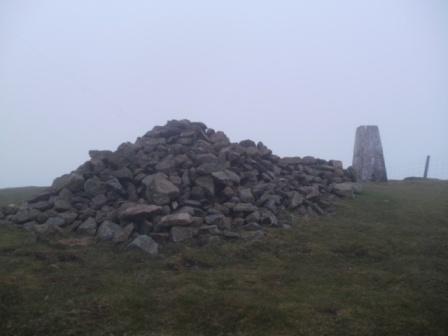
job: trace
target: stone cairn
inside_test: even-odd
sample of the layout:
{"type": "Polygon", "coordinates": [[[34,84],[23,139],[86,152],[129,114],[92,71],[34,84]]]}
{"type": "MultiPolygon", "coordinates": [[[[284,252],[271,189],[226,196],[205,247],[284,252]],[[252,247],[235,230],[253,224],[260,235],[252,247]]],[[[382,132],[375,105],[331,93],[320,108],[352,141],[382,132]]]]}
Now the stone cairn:
{"type": "Polygon", "coordinates": [[[96,241],[110,241],[141,249],[153,255],[158,253],[158,246],[165,243],[192,240],[202,244],[228,239],[256,239],[262,236],[266,227],[289,227],[288,214],[292,212],[302,216],[321,215],[334,211],[333,200],[338,197],[352,197],[355,188],[352,171],[343,169],[341,161],[327,161],[310,157],[277,157],[263,143],[246,140],[232,144],[223,132],[213,130],[202,123],[185,120],[171,120],[164,126],[157,126],[133,143],[128,142],[120,145],[115,152],[94,150],[89,152],[91,159],[72,172],[55,179],[50,188],[19,207],[5,207],[0,210],[0,223],[9,223],[23,227],[40,235],[69,232],[82,236],[96,237],[96,241]]]}

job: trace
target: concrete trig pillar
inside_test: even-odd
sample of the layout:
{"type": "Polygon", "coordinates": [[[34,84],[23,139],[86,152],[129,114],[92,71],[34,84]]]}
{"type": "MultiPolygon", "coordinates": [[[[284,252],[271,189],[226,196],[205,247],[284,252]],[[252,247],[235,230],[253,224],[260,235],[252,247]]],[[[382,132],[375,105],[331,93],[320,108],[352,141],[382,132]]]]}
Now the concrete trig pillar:
{"type": "Polygon", "coordinates": [[[352,165],[357,181],[364,182],[370,181],[381,182],[387,181],[387,176],[382,146],[378,126],[359,126],[356,131],[355,144],[354,148],[353,161],[352,165]]]}

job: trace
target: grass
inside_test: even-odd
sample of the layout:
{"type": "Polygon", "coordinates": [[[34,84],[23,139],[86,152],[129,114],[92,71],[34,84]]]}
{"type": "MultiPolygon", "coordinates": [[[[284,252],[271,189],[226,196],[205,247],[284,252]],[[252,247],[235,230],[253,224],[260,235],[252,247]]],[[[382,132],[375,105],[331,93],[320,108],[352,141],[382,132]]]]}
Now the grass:
{"type": "Polygon", "coordinates": [[[23,202],[44,191],[48,187],[26,186],[28,187],[10,188],[6,188],[0,189],[0,206],[5,206],[11,204],[19,204],[23,202]]]}
{"type": "Polygon", "coordinates": [[[25,232],[0,226],[0,329],[4,335],[354,335],[448,335],[448,182],[408,182],[367,186],[364,194],[353,201],[342,201],[335,216],[306,220],[297,217],[291,230],[271,230],[263,240],[230,242],[201,248],[190,245],[169,246],[162,250],[162,257],[150,258],[140,253],[100,244],[83,247],[75,247],[52,242],[37,242],[25,232]]]}

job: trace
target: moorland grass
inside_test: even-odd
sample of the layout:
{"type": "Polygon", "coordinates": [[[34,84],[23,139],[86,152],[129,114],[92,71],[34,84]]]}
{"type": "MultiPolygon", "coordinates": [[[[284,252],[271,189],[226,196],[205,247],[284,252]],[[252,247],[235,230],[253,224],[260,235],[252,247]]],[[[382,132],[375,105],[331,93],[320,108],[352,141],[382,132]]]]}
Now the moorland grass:
{"type": "Polygon", "coordinates": [[[294,226],[288,230],[270,229],[265,238],[257,241],[234,241],[200,248],[189,244],[179,244],[163,248],[159,257],[151,258],[141,253],[103,244],[80,247],[72,247],[54,242],[35,241],[27,232],[0,226],[0,329],[2,335],[283,335],[448,335],[448,182],[408,182],[367,185],[363,194],[352,201],[339,202],[336,215],[312,219],[294,218],[294,226]]]}

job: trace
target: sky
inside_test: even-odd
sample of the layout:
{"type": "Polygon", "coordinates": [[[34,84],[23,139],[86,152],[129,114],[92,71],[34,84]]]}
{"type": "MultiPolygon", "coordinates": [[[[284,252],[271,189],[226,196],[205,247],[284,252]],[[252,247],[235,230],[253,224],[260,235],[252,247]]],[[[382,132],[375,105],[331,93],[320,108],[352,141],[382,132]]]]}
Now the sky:
{"type": "Polygon", "coordinates": [[[396,178],[422,174],[426,155],[431,155],[430,177],[448,178],[448,2],[444,0],[332,0],[224,1],[170,0],[164,1],[62,0],[0,0],[0,187],[50,184],[55,177],[71,171],[87,160],[89,149],[115,149],[122,142],[133,141],[156,125],[160,125],[171,119],[187,119],[204,122],[211,128],[224,131],[232,141],[250,139],[263,142],[279,156],[310,156],[342,160],[347,167],[351,164],[356,126],[379,125],[389,177],[396,178]]]}

